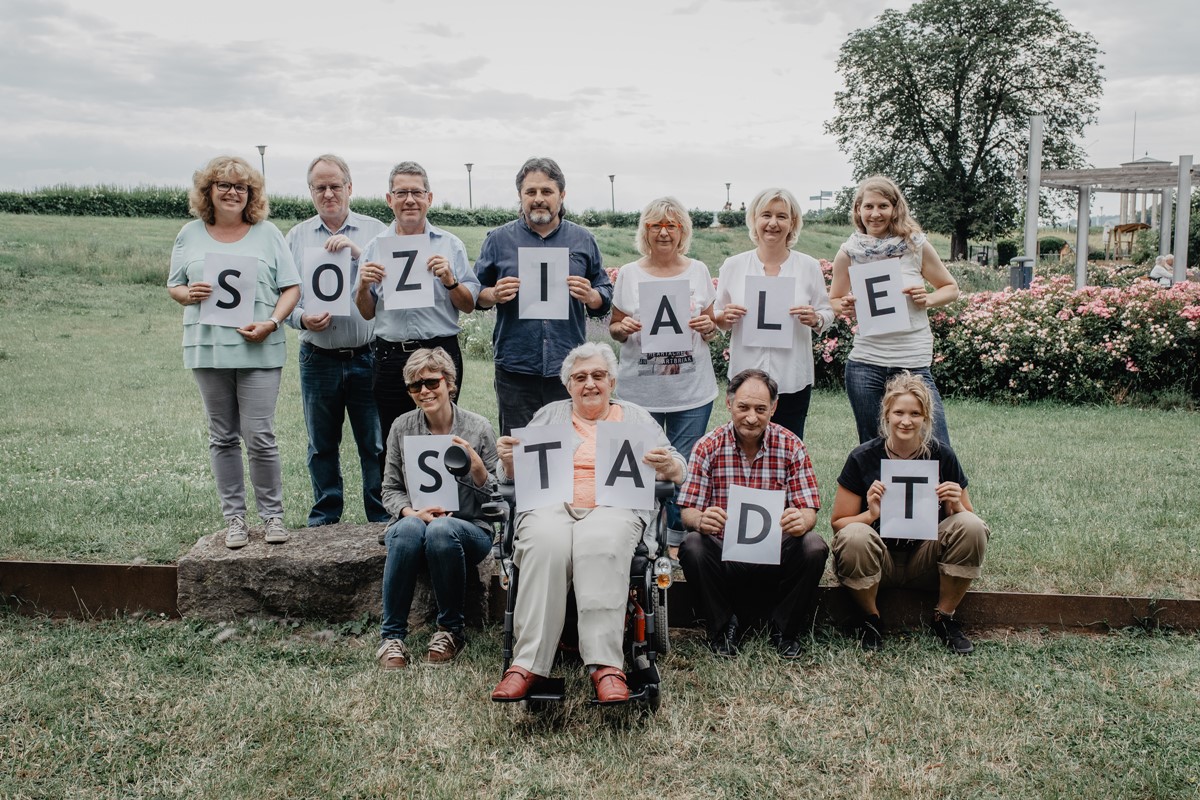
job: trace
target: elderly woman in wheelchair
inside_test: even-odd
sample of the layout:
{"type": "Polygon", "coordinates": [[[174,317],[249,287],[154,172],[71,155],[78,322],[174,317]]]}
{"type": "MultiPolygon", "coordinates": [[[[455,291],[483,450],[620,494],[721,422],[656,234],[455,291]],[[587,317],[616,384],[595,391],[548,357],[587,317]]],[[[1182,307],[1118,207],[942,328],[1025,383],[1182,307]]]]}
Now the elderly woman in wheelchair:
{"type": "MultiPolygon", "coordinates": [[[[491,697],[500,702],[524,700],[537,692],[550,676],[566,619],[569,593],[573,587],[576,599],[579,655],[589,670],[599,704],[620,703],[630,699],[622,646],[630,594],[630,565],[639,544],[650,530],[658,512],[595,505],[597,425],[598,421],[640,423],[657,430],[657,444],[646,451],[642,462],[654,468],[656,480],[680,484],[686,474],[686,464],[645,409],[612,398],[618,364],[609,346],[586,342],[566,355],[560,374],[571,398],[549,404],[538,411],[529,425],[570,424],[574,432],[573,502],[526,511],[517,516],[511,556],[522,587],[510,602],[512,632],[515,636],[511,662],[491,697]]],[[[508,435],[497,440],[498,476],[503,484],[513,480],[513,452],[520,440],[508,435]]]]}

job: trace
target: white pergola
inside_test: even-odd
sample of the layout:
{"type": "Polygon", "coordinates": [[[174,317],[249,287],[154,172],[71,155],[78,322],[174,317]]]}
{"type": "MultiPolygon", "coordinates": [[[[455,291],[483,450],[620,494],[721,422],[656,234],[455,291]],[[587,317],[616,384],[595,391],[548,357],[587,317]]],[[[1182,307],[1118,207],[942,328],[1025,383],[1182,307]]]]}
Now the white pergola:
{"type": "Polygon", "coordinates": [[[1030,195],[1036,198],[1037,186],[1074,191],[1078,193],[1078,213],[1076,255],[1076,289],[1085,287],[1090,219],[1090,201],[1092,192],[1118,193],[1123,195],[1160,194],[1162,212],[1160,221],[1160,254],[1170,253],[1170,227],[1166,218],[1174,190],[1176,203],[1174,249],[1174,278],[1176,282],[1186,279],[1187,261],[1187,237],[1189,225],[1192,186],[1200,184],[1200,173],[1192,167],[1192,155],[1180,155],[1178,165],[1144,158],[1115,168],[1042,170],[1030,169],[1030,195]]]}

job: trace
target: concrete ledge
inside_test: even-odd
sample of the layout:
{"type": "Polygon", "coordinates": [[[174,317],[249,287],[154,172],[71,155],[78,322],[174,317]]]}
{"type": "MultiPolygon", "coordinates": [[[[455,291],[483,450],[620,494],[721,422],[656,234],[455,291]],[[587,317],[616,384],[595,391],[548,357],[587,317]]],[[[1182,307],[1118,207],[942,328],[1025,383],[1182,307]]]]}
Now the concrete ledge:
{"type": "MultiPolygon", "coordinates": [[[[251,530],[251,543],[237,552],[225,549],[221,533],[203,537],[176,566],[0,561],[0,598],[16,611],[61,617],[102,618],[141,612],[222,620],[255,615],[306,617],[343,621],[379,616],[385,549],[377,543],[384,525],[340,525],[294,530],[288,544],[266,546],[260,529],[251,530]]],[[[960,609],[965,623],[972,629],[1004,628],[1083,632],[1097,632],[1128,627],[1162,627],[1189,632],[1200,631],[1200,600],[1162,600],[1153,598],[996,592],[969,592],[960,609]]],[[[933,606],[932,594],[906,590],[883,591],[879,600],[886,624],[896,629],[923,625],[933,606]]],[[[467,611],[470,624],[501,619],[505,602],[490,557],[479,568],[479,582],[469,582],[467,611]]],[[[819,619],[840,626],[857,616],[850,597],[838,587],[826,586],[819,591],[819,619]]],[[[696,625],[691,586],[679,579],[670,589],[670,623],[674,628],[696,625]]],[[[426,577],[421,576],[409,625],[432,621],[434,606],[426,577]]]]}

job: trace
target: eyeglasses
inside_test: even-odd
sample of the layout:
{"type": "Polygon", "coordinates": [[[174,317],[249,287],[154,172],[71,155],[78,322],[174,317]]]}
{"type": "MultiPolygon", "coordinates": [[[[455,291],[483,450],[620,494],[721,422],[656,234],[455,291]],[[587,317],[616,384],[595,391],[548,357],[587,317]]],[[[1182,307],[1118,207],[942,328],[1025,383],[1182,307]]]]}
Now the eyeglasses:
{"type": "Polygon", "coordinates": [[[235,184],[223,181],[215,183],[215,185],[219,192],[224,193],[234,192],[235,194],[242,195],[247,194],[249,187],[245,184],[235,184]]]}
{"type": "Polygon", "coordinates": [[[345,190],[346,186],[342,184],[330,184],[326,185],[310,185],[311,192],[318,196],[322,196],[331,191],[334,195],[339,195],[345,190]]]}
{"type": "Polygon", "coordinates": [[[425,199],[427,192],[424,190],[408,190],[402,189],[400,190],[392,190],[388,193],[397,200],[403,200],[406,196],[410,196],[415,200],[419,201],[425,199]]]}
{"type": "Polygon", "coordinates": [[[604,370],[599,370],[591,372],[581,372],[570,375],[569,379],[572,383],[579,384],[586,384],[590,378],[594,383],[598,383],[605,381],[609,378],[609,372],[604,370]]]}
{"type": "Polygon", "coordinates": [[[652,233],[660,229],[665,229],[669,232],[673,233],[681,229],[682,226],[677,223],[670,221],[661,221],[659,222],[654,222],[646,223],[645,227],[652,233]]]}
{"type": "Polygon", "coordinates": [[[443,377],[420,379],[406,385],[407,391],[411,394],[418,394],[422,389],[431,390],[436,390],[444,379],[444,375],[443,377]]]}

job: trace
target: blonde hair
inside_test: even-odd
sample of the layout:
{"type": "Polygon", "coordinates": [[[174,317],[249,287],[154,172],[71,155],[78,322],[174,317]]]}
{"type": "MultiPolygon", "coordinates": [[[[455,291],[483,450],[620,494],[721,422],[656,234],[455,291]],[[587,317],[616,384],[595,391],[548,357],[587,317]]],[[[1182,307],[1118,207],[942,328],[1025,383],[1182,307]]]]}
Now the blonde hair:
{"type": "Polygon", "coordinates": [[[435,371],[441,373],[447,384],[447,388],[451,399],[455,399],[457,395],[457,372],[454,362],[445,349],[441,347],[434,348],[421,348],[413,352],[403,368],[403,376],[406,384],[414,382],[418,374],[424,371],[435,371]]]}
{"type": "Polygon", "coordinates": [[[919,431],[920,447],[918,455],[925,457],[929,455],[933,431],[933,404],[932,393],[926,383],[922,378],[907,371],[903,371],[890,378],[886,384],[880,407],[879,431],[886,444],[889,438],[888,416],[896,401],[904,395],[912,395],[921,407],[922,421],[919,431]]]}
{"type": "Polygon", "coordinates": [[[691,219],[685,208],[676,198],[667,196],[653,200],[642,210],[638,223],[638,230],[635,241],[638,252],[644,256],[649,256],[651,252],[650,233],[646,227],[648,223],[672,220],[681,226],[681,236],[677,251],[680,255],[688,253],[693,232],[693,227],[691,219]]]}
{"type": "Polygon", "coordinates": [[[880,195],[889,201],[894,208],[888,234],[910,240],[917,234],[921,232],[921,228],[911,213],[904,196],[897,184],[889,178],[881,175],[873,175],[862,181],[857,187],[852,204],[852,220],[859,233],[867,233],[859,212],[863,197],[869,191],[880,195]]]}
{"type": "Polygon", "coordinates": [[[215,209],[211,196],[211,189],[215,183],[224,181],[245,183],[248,187],[247,201],[242,213],[243,221],[252,225],[265,220],[270,212],[265,190],[265,181],[263,175],[242,158],[233,156],[217,156],[208,162],[206,166],[193,174],[193,186],[189,193],[189,212],[195,217],[210,225],[215,223],[215,209]]]}
{"type": "Polygon", "coordinates": [[[792,227],[787,236],[786,244],[789,249],[795,242],[803,226],[802,214],[798,202],[793,194],[786,189],[778,188],[769,188],[759,192],[752,201],[746,212],[745,222],[749,231],[749,237],[754,244],[758,244],[757,232],[755,222],[757,217],[767,205],[776,200],[781,200],[788,206],[792,221],[792,227]]]}

